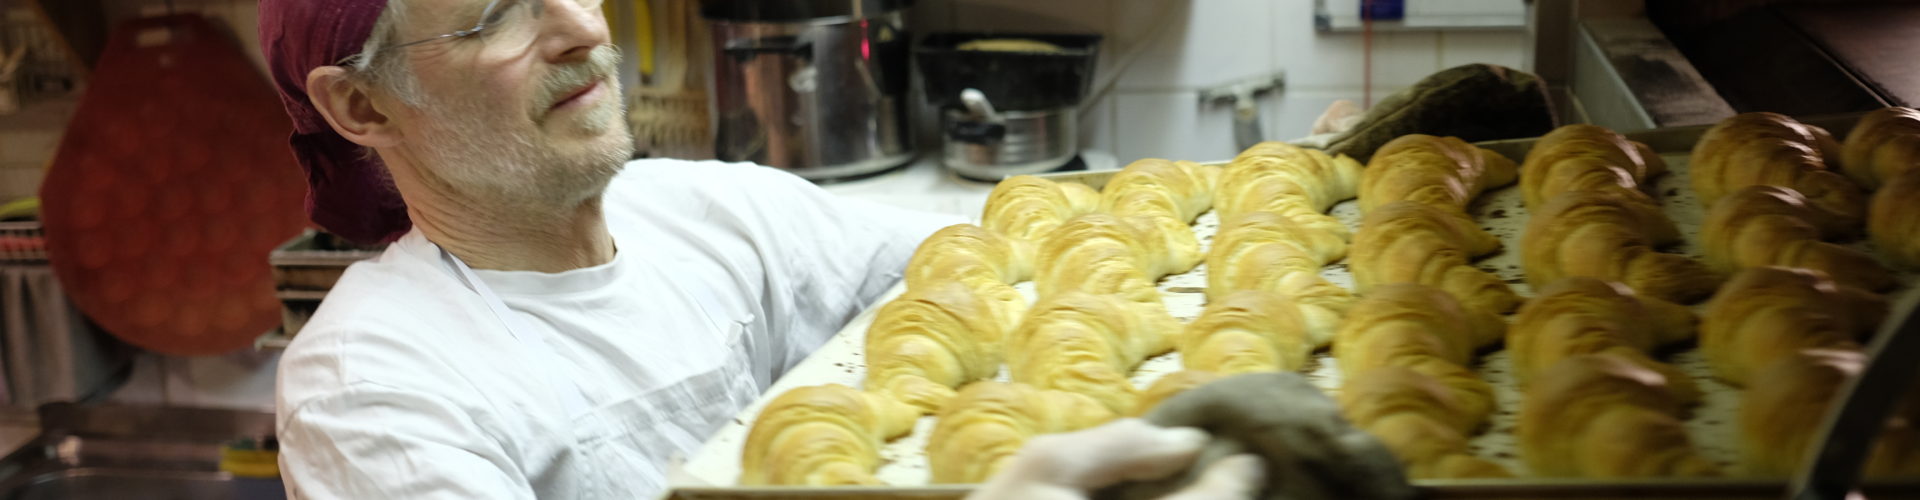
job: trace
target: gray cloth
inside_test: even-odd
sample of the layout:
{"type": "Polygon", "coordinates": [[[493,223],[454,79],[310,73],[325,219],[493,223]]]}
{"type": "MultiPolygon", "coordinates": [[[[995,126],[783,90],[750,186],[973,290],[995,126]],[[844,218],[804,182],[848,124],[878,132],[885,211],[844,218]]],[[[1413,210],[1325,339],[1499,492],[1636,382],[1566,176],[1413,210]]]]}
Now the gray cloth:
{"type": "Polygon", "coordinates": [[[1453,136],[1469,142],[1541,136],[1553,130],[1556,125],[1545,81],[1529,73],[1496,65],[1470,64],[1440,71],[1423,79],[1411,88],[1383,99],[1368,110],[1361,123],[1331,139],[1324,148],[1331,153],[1343,153],[1363,162],[1368,161],[1375,150],[1397,137],[1415,133],[1439,136],[1453,136]]]}
{"type": "Polygon", "coordinates": [[[1099,499],[1159,499],[1194,480],[1212,462],[1239,453],[1256,453],[1266,461],[1268,485],[1260,498],[1297,500],[1348,499],[1410,499],[1417,496],[1392,453],[1372,436],[1349,425],[1339,413],[1337,404],[1297,373],[1260,373],[1241,375],[1210,383],[1171,397],[1144,417],[1155,425],[1197,427],[1214,436],[1192,468],[1165,480],[1127,484],[1100,492],[1099,499]]]}
{"type": "Polygon", "coordinates": [[[0,404],[17,409],[30,409],[49,401],[78,401],[97,394],[129,365],[131,349],[91,327],[80,313],[71,307],[51,269],[43,265],[0,265],[0,363],[4,394],[0,396],[0,404]]]}

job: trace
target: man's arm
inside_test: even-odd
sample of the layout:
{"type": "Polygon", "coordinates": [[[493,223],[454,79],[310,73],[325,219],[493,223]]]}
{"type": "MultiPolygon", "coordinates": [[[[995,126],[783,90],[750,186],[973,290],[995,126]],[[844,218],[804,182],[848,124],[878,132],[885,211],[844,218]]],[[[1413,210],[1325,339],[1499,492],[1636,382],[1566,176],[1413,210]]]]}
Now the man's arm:
{"type": "Polygon", "coordinates": [[[463,411],[441,398],[370,384],[360,383],[338,392],[305,401],[295,408],[283,409],[279,433],[281,467],[290,497],[308,499],[416,498],[447,499],[531,499],[535,496],[526,478],[504,451],[463,411]]]}
{"type": "Polygon", "coordinates": [[[901,280],[906,263],[922,240],[943,227],[967,222],[964,217],[917,211],[834,195],[803,179],[787,173],[765,169],[764,178],[770,191],[786,194],[757,200],[766,219],[773,225],[769,229],[776,246],[770,249],[774,260],[769,263],[771,294],[783,294],[791,298],[797,323],[788,325],[788,366],[799,361],[833,335],[847,321],[901,280]]]}

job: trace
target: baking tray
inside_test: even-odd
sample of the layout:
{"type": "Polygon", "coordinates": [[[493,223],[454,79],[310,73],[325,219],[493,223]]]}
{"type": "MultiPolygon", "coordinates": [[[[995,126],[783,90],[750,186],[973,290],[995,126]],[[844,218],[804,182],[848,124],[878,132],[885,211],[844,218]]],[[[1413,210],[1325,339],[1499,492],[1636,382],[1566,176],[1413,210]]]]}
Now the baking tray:
{"type": "MultiPolygon", "coordinates": [[[[738,481],[740,448],[760,407],[772,396],[800,386],[836,383],[859,387],[864,379],[863,342],[876,308],[869,308],[819,350],[789,373],[718,432],[674,474],[675,484],[692,487],[733,485],[738,481]]],[[[1785,483],[1764,481],[1677,481],[1619,482],[1525,478],[1485,481],[1419,481],[1440,498],[1517,498],[1590,493],[1592,498],[1644,498],[1667,495],[1692,498],[1778,497],[1785,483]]],[[[1692,345],[1662,353],[1661,357],[1695,378],[1705,394],[1686,424],[1697,449],[1735,476],[1740,474],[1737,423],[1740,391],[1714,379],[1703,357],[1692,345]]],[[[1684,235],[1685,243],[1666,250],[1701,259],[1700,226],[1706,214],[1687,183],[1689,152],[1707,126],[1648,130],[1623,134],[1654,149],[1667,163],[1671,172],[1653,180],[1653,192],[1684,235]]],[[[1495,389],[1496,411],[1482,432],[1469,441],[1474,454],[1526,476],[1513,431],[1521,399],[1505,349],[1482,356],[1474,367],[1495,389]]],[[[1506,250],[1474,264],[1503,278],[1523,297],[1533,295],[1520,270],[1518,244],[1528,216],[1517,184],[1484,194],[1468,210],[1481,225],[1500,238],[1506,250]]],[[[920,487],[929,481],[923,449],[935,418],[924,416],[909,436],[893,441],[882,450],[883,465],[875,474],[879,479],[897,487],[920,487]]],[[[1189,322],[1204,307],[1205,267],[1165,278],[1159,285],[1170,314],[1189,322]]],[[[1341,377],[1329,353],[1321,351],[1301,370],[1313,384],[1331,393],[1337,392],[1341,377]]],[[[1142,389],[1165,374],[1180,370],[1177,352],[1149,359],[1133,374],[1132,381],[1142,389]]],[[[1487,141],[1478,145],[1520,161],[1537,139],[1487,141]]],[[[1860,114],[1803,119],[1843,137],[1860,114]]],[[[1080,182],[1099,189],[1115,171],[1044,175],[1052,180],[1080,182]]],[[[715,495],[727,491],[782,496],[809,489],[686,489],[689,494],[715,495]]],[[[1219,222],[1211,211],[1195,221],[1194,230],[1206,248],[1219,222]]],[[[1360,216],[1356,201],[1338,203],[1329,213],[1355,228],[1360,216]]],[[[1335,263],[1320,273],[1328,280],[1352,290],[1352,278],[1344,263],[1335,263]]],[[[1902,273],[1903,290],[1888,293],[1893,297],[1914,283],[1914,274],[1902,273]]],[[[1032,283],[1023,283],[1015,287],[1032,298],[1032,283]]],[[[897,287],[874,305],[883,304],[902,291],[897,287]]],[[[693,496],[684,498],[768,498],[758,497],[693,496]]]]}

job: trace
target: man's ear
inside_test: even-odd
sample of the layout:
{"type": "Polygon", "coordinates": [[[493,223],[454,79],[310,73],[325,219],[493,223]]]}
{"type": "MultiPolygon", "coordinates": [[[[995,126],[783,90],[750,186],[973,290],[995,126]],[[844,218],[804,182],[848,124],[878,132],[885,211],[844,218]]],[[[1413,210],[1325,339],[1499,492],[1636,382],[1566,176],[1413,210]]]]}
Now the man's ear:
{"type": "Polygon", "coordinates": [[[323,66],[313,70],[308,74],[307,91],[310,100],[338,134],[354,143],[371,148],[389,147],[400,142],[400,136],[390,116],[383,112],[363,86],[353,81],[344,68],[337,66],[323,66]]]}

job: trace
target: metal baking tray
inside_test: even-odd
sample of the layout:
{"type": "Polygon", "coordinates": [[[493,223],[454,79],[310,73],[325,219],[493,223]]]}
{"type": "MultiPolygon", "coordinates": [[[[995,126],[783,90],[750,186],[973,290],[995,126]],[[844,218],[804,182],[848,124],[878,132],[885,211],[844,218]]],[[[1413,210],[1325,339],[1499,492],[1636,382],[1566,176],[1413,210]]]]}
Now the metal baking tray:
{"type": "MultiPolygon", "coordinates": [[[[1480,357],[1475,368],[1495,388],[1496,413],[1470,444],[1476,455],[1508,467],[1523,478],[1485,481],[1420,481],[1437,498],[1527,498],[1547,496],[1578,498],[1738,498],[1779,497],[1785,482],[1668,480],[1629,482],[1527,478],[1513,431],[1521,396],[1510,372],[1507,353],[1503,349],[1480,357]]],[[[674,485],[723,488],[683,490],[687,498],[828,498],[824,496],[790,496],[806,488],[743,489],[723,487],[737,483],[741,447],[760,406],[772,397],[795,387],[831,383],[860,387],[864,374],[862,343],[875,311],[871,307],[713,436],[698,453],[676,470],[674,485]]],[[[1661,357],[1695,378],[1705,395],[1686,424],[1697,449],[1737,477],[1739,447],[1736,428],[1741,391],[1716,380],[1698,350],[1688,345],[1661,357]]],[[[1701,259],[1700,226],[1706,213],[1687,185],[1688,153],[1707,127],[1681,127],[1623,134],[1652,147],[1667,163],[1671,172],[1654,180],[1654,192],[1685,237],[1685,243],[1666,250],[1701,259]]],[[[1518,244],[1528,216],[1517,184],[1485,194],[1468,209],[1478,222],[1502,240],[1505,251],[1476,262],[1476,266],[1506,279],[1521,296],[1532,296],[1520,270],[1518,244]]],[[[896,487],[921,487],[929,482],[923,446],[935,419],[924,416],[910,435],[890,443],[881,451],[884,463],[875,476],[896,487]]],[[[1204,306],[1205,268],[1165,278],[1160,284],[1164,302],[1175,317],[1190,321],[1204,306]]],[[[1308,379],[1331,394],[1339,389],[1341,377],[1329,353],[1322,351],[1302,370],[1308,379]]],[[[1149,359],[1131,377],[1142,389],[1163,375],[1179,370],[1178,352],[1149,359]]],[[[1477,145],[1520,161],[1537,139],[1487,141],[1477,145]]],[[[1804,119],[1843,137],[1860,114],[1804,119]]],[[[1080,182],[1099,189],[1114,171],[1045,175],[1053,180],[1080,182]]],[[[1359,224],[1358,204],[1350,200],[1336,205],[1330,213],[1354,228],[1359,224]]],[[[1322,276],[1351,290],[1353,281],[1343,262],[1323,268],[1322,276]]],[[[1206,247],[1219,221],[1210,212],[1196,221],[1193,228],[1206,247]]],[[[936,493],[959,491],[943,486],[911,491],[937,495],[869,498],[943,498],[936,493]]],[[[1902,274],[1903,290],[1912,286],[1915,275],[1902,274]]],[[[1015,286],[1032,298],[1031,282],[1015,286]]],[[[901,291],[897,288],[874,304],[883,304],[901,291]]]]}

